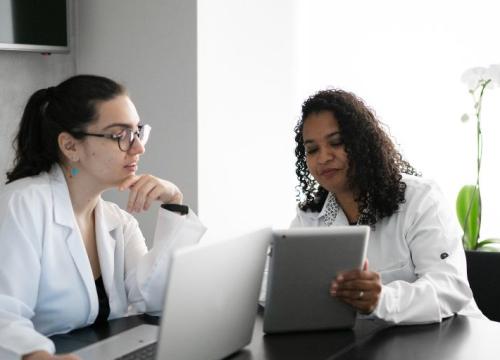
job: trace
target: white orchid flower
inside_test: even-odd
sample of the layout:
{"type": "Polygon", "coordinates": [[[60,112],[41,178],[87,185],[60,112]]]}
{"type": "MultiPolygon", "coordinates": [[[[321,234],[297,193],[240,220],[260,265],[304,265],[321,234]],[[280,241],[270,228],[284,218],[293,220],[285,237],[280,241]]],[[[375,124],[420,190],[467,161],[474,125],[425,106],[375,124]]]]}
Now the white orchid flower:
{"type": "Polygon", "coordinates": [[[469,90],[475,90],[481,80],[487,80],[488,78],[488,69],[483,67],[474,67],[465,71],[462,76],[461,79],[467,86],[469,90]]]}
{"type": "Polygon", "coordinates": [[[500,86],[500,64],[493,64],[489,66],[488,71],[489,78],[492,80],[492,83],[497,84],[495,85],[500,86]]]}

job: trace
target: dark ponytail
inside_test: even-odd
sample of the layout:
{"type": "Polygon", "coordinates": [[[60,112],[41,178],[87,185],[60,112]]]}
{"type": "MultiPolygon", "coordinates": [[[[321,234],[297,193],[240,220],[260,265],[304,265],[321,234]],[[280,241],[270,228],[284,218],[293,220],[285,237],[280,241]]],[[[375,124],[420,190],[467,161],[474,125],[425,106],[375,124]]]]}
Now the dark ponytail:
{"type": "Polygon", "coordinates": [[[7,183],[29,176],[33,176],[45,171],[49,171],[52,165],[60,161],[60,153],[58,143],[58,137],[60,133],[67,132],[79,139],[78,132],[85,131],[88,125],[97,119],[97,112],[96,105],[100,102],[110,100],[119,95],[125,94],[124,87],[110,79],[101,76],[85,75],[79,75],[70,78],[57,86],[36,91],[29,99],[22,116],[18,132],[14,140],[15,157],[13,167],[7,174],[7,183]]]}

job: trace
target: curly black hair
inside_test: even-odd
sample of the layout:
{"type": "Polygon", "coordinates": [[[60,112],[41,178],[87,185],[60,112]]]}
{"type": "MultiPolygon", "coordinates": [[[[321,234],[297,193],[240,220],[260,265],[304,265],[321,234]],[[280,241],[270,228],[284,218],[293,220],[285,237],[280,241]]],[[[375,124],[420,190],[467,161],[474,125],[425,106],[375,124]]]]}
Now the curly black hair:
{"type": "Polygon", "coordinates": [[[352,93],[337,89],[329,89],[318,92],[307,99],[302,106],[302,117],[294,128],[295,136],[296,174],[299,181],[297,198],[300,210],[317,212],[321,211],[328,193],[312,176],[307,168],[305,148],[303,142],[303,130],[304,122],[309,115],[327,111],[331,112],[337,121],[349,163],[349,167],[347,175],[348,184],[351,188],[356,190],[356,201],[361,215],[359,224],[375,225],[378,220],[393,215],[399,208],[399,204],[404,203],[406,185],[402,180],[402,173],[420,176],[419,172],[403,158],[386,132],[372,110],[367,107],[362,100],[352,93]]]}

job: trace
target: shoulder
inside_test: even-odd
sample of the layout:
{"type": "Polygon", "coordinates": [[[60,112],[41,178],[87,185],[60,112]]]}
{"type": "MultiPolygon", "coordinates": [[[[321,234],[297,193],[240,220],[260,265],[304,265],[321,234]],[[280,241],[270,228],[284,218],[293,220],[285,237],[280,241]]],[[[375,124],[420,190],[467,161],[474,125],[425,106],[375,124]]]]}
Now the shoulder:
{"type": "Polygon", "coordinates": [[[39,175],[20,179],[6,185],[0,195],[0,203],[4,204],[23,203],[27,205],[34,206],[37,204],[43,203],[51,200],[51,195],[52,195],[50,178],[48,173],[42,173],[39,175]]]}
{"type": "Polygon", "coordinates": [[[405,202],[410,202],[435,199],[441,197],[442,193],[440,188],[434,180],[417,176],[404,174],[402,180],[406,184],[405,197],[405,202]]]}
{"type": "Polygon", "coordinates": [[[318,222],[318,221],[320,214],[321,213],[310,210],[302,210],[298,205],[296,208],[296,214],[295,218],[291,221],[290,227],[294,227],[315,226],[318,222]]]}
{"type": "Polygon", "coordinates": [[[17,180],[5,186],[0,195],[0,242],[4,250],[7,242],[18,249],[22,249],[24,244],[30,244],[36,248],[38,253],[41,253],[43,238],[43,231],[44,227],[51,223],[53,201],[50,181],[47,174],[17,180]],[[15,242],[9,241],[13,239],[17,240],[15,242]]]}
{"type": "Polygon", "coordinates": [[[448,218],[453,217],[454,211],[453,205],[446,197],[437,183],[431,179],[412,176],[406,176],[402,179],[407,185],[405,193],[405,201],[401,207],[402,212],[413,218],[418,218],[422,216],[439,216],[448,218]]]}

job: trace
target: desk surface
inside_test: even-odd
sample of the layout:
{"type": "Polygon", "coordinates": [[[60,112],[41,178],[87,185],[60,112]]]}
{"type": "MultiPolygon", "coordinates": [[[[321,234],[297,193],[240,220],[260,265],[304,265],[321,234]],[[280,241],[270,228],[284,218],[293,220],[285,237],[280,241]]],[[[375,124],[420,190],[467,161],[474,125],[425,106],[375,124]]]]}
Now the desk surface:
{"type": "MultiPolygon", "coordinates": [[[[479,359],[484,360],[500,358],[500,323],[459,316],[452,317],[438,324],[389,327],[381,322],[360,319],[353,330],[312,332],[274,335],[264,335],[262,331],[262,318],[259,314],[256,320],[252,343],[226,360],[296,360],[372,359],[381,360],[420,359],[424,360],[441,359],[479,359]]],[[[55,342],[58,353],[70,352],[143,323],[157,324],[159,319],[143,315],[117,319],[98,327],[93,326],[76,330],[68,334],[54,336],[50,338],[55,342]]]]}

